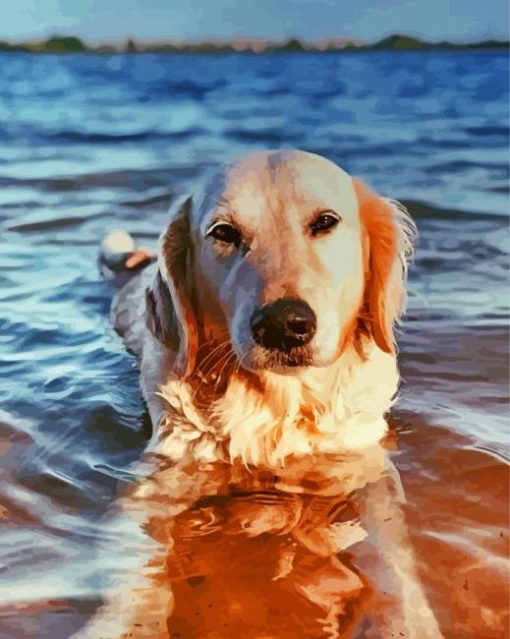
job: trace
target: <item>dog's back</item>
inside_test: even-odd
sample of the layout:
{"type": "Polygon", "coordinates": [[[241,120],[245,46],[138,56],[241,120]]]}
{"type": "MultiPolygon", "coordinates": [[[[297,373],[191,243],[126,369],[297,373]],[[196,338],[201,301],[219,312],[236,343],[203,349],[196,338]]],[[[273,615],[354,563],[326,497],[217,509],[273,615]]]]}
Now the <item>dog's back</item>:
{"type": "Polygon", "coordinates": [[[98,260],[99,269],[103,277],[110,282],[117,291],[112,302],[110,316],[111,323],[117,332],[122,336],[127,349],[140,357],[142,350],[142,342],[145,330],[145,292],[152,283],[157,272],[156,256],[147,250],[138,248],[132,236],[124,230],[117,229],[108,233],[101,242],[98,260]]]}

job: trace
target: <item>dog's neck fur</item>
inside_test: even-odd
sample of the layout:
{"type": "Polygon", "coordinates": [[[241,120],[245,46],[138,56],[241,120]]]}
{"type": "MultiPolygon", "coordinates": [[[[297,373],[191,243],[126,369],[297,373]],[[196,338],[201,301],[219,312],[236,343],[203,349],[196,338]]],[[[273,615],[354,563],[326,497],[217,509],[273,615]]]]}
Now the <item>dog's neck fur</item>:
{"type": "Polygon", "coordinates": [[[204,408],[198,405],[196,384],[172,377],[160,388],[160,395],[170,408],[160,422],[158,451],[177,461],[191,448],[194,457],[206,461],[241,459],[244,463],[272,468],[281,467],[286,458],[312,454],[352,452],[374,445],[385,435],[387,426],[384,416],[389,409],[397,391],[399,379],[395,355],[382,352],[372,341],[364,345],[365,356],[361,357],[353,346],[347,348],[341,357],[330,367],[297,369],[294,375],[283,375],[268,371],[252,374],[236,371],[231,373],[222,392],[204,408]]]}

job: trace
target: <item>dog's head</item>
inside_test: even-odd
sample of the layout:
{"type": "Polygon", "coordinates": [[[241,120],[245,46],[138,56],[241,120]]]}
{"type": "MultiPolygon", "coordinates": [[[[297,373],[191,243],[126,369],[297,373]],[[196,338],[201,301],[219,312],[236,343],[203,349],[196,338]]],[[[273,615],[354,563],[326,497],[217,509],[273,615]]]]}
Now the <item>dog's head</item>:
{"type": "Polygon", "coordinates": [[[395,203],[377,196],[332,163],[316,155],[297,151],[281,151],[256,154],[227,166],[208,181],[200,195],[173,206],[169,228],[162,237],[160,256],[161,286],[169,288],[174,309],[166,309],[164,304],[154,305],[160,337],[171,344],[179,343],[181,369],[189,375],[200,363],[200,348],[205,344],[229,344],[241,368],[252,371],[268,369],[284,374],[298,367],[323,367],[332,364],[340,355],[347,344],[365,335],[386,353],[394,350],[393,328],[401,312],[405,297],[406,260],[411,251],[411,239],[414,227],[403,209],[395,203]]]}

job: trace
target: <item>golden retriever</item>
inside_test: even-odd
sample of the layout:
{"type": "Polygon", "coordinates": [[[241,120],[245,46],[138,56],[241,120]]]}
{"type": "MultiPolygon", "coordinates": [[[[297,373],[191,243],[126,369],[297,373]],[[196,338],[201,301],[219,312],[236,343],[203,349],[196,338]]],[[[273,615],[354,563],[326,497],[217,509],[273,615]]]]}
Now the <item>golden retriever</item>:
{"type": "MultiPolygon", "coordinates": [[[[407,259],[411,256],[414,225],[400,204],[380,197],[325,158],[301,151],[259,152],[223,167],[195,194],[178,202],[171,208],[169,224],[160,241],[158,259],[121,288],[112,307],[112,320],[130,350],[139,357],[142,387],[154,429],[150,450],[164,464],[136,489],[127,508],[139,510],[144,530],[162,546],[148,561],[139,585],[119,587],[85,636],[124,637],[298,637],[300,632],[229,630],[211,625],[173,635],[166,621],[176,604],[170,588],[161,586],[169,572],[168,548],[178,549],[184,536],[186,513],[207,511],[206,495],[228,494],[233,485],[241,486],[246,494],[258,494],[260,473],[269,474],[280,495],[301,495],[313,484],[322,499],[350,500],[363,492],[363,504],[352,521],[332,523],[330,513],[325,520],[304,526],[302,512],[307,498],[293,506],[299,513],[290,529],[282,502],[254,501],[243,515],[243,539],[284,530],[310,554],[328,558],[328,570],[339,566],[336,555],[370,538],[372,550],[357,558],[357,569],[341,568],[350,593],[363,591],[364,574],[379,594],[361,637],[435,639],[442,635],[417,578],[398,502],[396,475],[380,443],[387,431],[386,415],[396,395],[399,380],[393,331],[405,304],[407,259]]],[[[346,606],[326,596],[308,574],[292,577],[296,552],[286,549],[274,563],[275,578],[298,579],[300,593],[337,619],[346,606]]],[[[335,626],[330,618],[328,629],[308,636],[346,636],[352,625],[335,626]]],[[[224,530],[240,528],[235,509],[224,517],[224,530]]],[[[214,574],[206,558],[192,575],[214,574]]],[[[229,575],[212,591],[231,588],[237,581],[229,575]]],[[[131,264],[139,264],[136,252],[129,253],[131,264]]]]}

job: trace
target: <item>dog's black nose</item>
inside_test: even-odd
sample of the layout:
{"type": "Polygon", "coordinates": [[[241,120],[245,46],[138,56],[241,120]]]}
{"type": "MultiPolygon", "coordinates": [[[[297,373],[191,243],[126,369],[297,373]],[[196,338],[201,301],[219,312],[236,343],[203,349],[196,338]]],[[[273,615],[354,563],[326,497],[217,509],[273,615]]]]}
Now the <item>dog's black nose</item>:
{"type": "Polygon", "coordinates": [[[251,318],[251,327],[254,339],[259,344],[268,348],[275,348],[287,352],[293,348],[307,344],[315,334],[316,328],[316,317],[312,309],[303,301],[283,298],[254,312],[251,318]]]}

